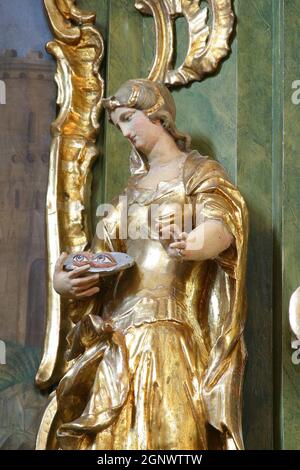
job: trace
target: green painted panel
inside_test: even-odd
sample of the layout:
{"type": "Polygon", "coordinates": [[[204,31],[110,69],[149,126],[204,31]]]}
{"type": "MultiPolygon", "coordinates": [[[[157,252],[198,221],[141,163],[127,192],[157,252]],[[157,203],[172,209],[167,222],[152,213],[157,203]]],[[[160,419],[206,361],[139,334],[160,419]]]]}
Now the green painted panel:
{"type": "Polygon", "coordinates": [[[300,449],[300,409],[299,405],[300,393],[300,365],[293,365],[291,358],[292,353],[291,344],[291,335],[288,322],[288,306],[290,295],[300,284],[300,194],[300,161],[299,157],[300,141],[299,125],[300,119],[300,105],[292,104],[292,84],[294,80],[300,80],[299,58],[300,22],[300,0],[284,0],[284,109],[284,137],[282,199],[283,228],[282,241],[282,274],[283,278],[282,317],[282,358],[283,362],[282,375],[282,388],[283,448],[288,449],[300,449]]]}
{"type": "MultiPolygon", "coordinates": [[[[128,79],[140,77],[142,70],[143,39],[142,32],[142,18],[140,14],[134,7],[134,2],[131,0],[110,0],[109,23],[108,59],[106,80],[107,86],[107,95],[114,93],[121,84],[128,79]]],[[[105,124],[106,128],[105,141],[105,193],[104,198],[106,202],[111,201],[113,197],[119,194],[124,187],[128,177],[129,171],[129,158],[131,146],[114,126],[108,123],[106,118],[105,124]]]]}
{"type": "Polygon", "coordinates": [[[237,69],[237,184],[247,203],[250,216],[250,230],[248,268],[248,315],[246,331],[246,340],[249,357],[246,373],[244,401],[244,433],[246,448],[255,449],[270,449],[273,445],[273,392],[272,331],[273,299],[272,288],[273,266],[272,187],[272,0],[254,0],[250,2],[235,2],[238,20],[237,29],[237,46],[238,50],[237,69]]]}
{"type": "Polygon", "coordinates": [[[282,446],[282,424],[281,413],[282,391],[282,249],[282,172],[283,166],[282,162],[283,120],[283,52],[284,30],[283,8],[284,0],[280,0],[277,4],[273,3],[273,81],[272,85],[273,91],[273,150],[272,154],[273,162],[273,231],[273,300],[273,339],[274,345],[273,349],[274,395],[274,448],[279,450],[282,446]]]}

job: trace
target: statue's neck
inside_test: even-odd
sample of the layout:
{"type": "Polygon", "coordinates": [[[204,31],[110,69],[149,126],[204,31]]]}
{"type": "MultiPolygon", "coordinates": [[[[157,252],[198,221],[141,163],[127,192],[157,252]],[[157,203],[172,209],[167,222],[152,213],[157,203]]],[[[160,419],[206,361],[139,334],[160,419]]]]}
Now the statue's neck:
{"type": "Polygon", "coordinates": [[[156,167],[158,168],[163,165],[167,165],[173,161],[178,157],[182,155],[181,151],[172,137],[165,131],[157,141],[151,150],[146,156],[149,164],[150,170],[156,167]]]}

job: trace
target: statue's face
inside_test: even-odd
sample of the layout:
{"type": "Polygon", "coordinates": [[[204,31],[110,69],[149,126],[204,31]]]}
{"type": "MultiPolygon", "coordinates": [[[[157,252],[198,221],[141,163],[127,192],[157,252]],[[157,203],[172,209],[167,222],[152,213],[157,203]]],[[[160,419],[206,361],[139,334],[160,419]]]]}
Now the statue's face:
{"type": "Polygon", "coordinates": [[[125,138],[129,140],[136,149],[147,155],[151,152],[155,144],[164,131],[160,121],[151,121],[142,111],[131,108],[124,107],[120,107],[111,112],[111,120],[121,131],[125,138]]]}

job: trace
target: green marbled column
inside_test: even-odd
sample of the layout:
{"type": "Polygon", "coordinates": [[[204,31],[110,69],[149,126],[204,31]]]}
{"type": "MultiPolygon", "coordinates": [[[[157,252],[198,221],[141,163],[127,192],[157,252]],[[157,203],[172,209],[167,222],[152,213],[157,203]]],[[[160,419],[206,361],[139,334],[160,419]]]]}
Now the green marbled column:
{"type": "Polygon", "coordinates": [[[300,0],[285,0],[283,13],[284,17],[283,35],[284,39],[284,91],[284,104],[283,111],[284,125],[282,183],[282,295],[282,395],[281,404],[282,426],[282,444],[285,449],[300,449],[300,364],[294,365],[292,361],[291,336],[288,319],[288,307],[290,295],[300,284],[300,160],[299,156],[300,150],[300,106],[292,103],[292,95],[294,91],[292,87],[293,81],[300,80],[300,0]]]}
{"type": "MultiPolygon", "coordinates": [[[[108,60],[106,77],[107,89],[107,95],[114,93],[123,82],[131,78],[135,78],[140,77],[142,64],[143,50],[142,19],[140,14],[134,7],[134,1],[130,0],[110,0],[109,23],[108,60]]],[[[122,136],[120,132],[106,120],[105,149],[105,194],[104,198],[106,202],[110,201],[123,190],[129,174],[129,158],[131,146],[122,136]]]]}
{"type": "Polygon", "coordinates": [[[250,230],[248,264],[248,313],[246,329],[246,342],[249,356],[246,371],[244,397],[244,434],[246,449],[271,449],[273,444],[273,260],[272,171],[272,43],[273,16],[272,11],[272,0],[255,0],[248,2],[242,1],[236,2],[237,26],[237,153],[236,161],[237,173],[237,184],[248,205],[250,220],[250,230]]]}

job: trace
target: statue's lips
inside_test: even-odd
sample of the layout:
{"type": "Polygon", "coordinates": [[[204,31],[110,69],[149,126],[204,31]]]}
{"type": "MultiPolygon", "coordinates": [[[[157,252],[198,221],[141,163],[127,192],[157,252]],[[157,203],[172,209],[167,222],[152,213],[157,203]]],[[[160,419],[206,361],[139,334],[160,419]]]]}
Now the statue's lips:
{"type": "Polygon", "coordinates": [[[120,271],[124,270],[130,267],[134,264],[134,260],[128,254],[119,252],[103,252],[99,253],[83,252],[75,253],[68,256],[64,264],[64,266],[67,271],[71,271],[77,267],[80,267],[89,264],[91,268],[86,272],[92,272],[99,273],[100,276],[103,275],[113,274],[120,271]]]}

